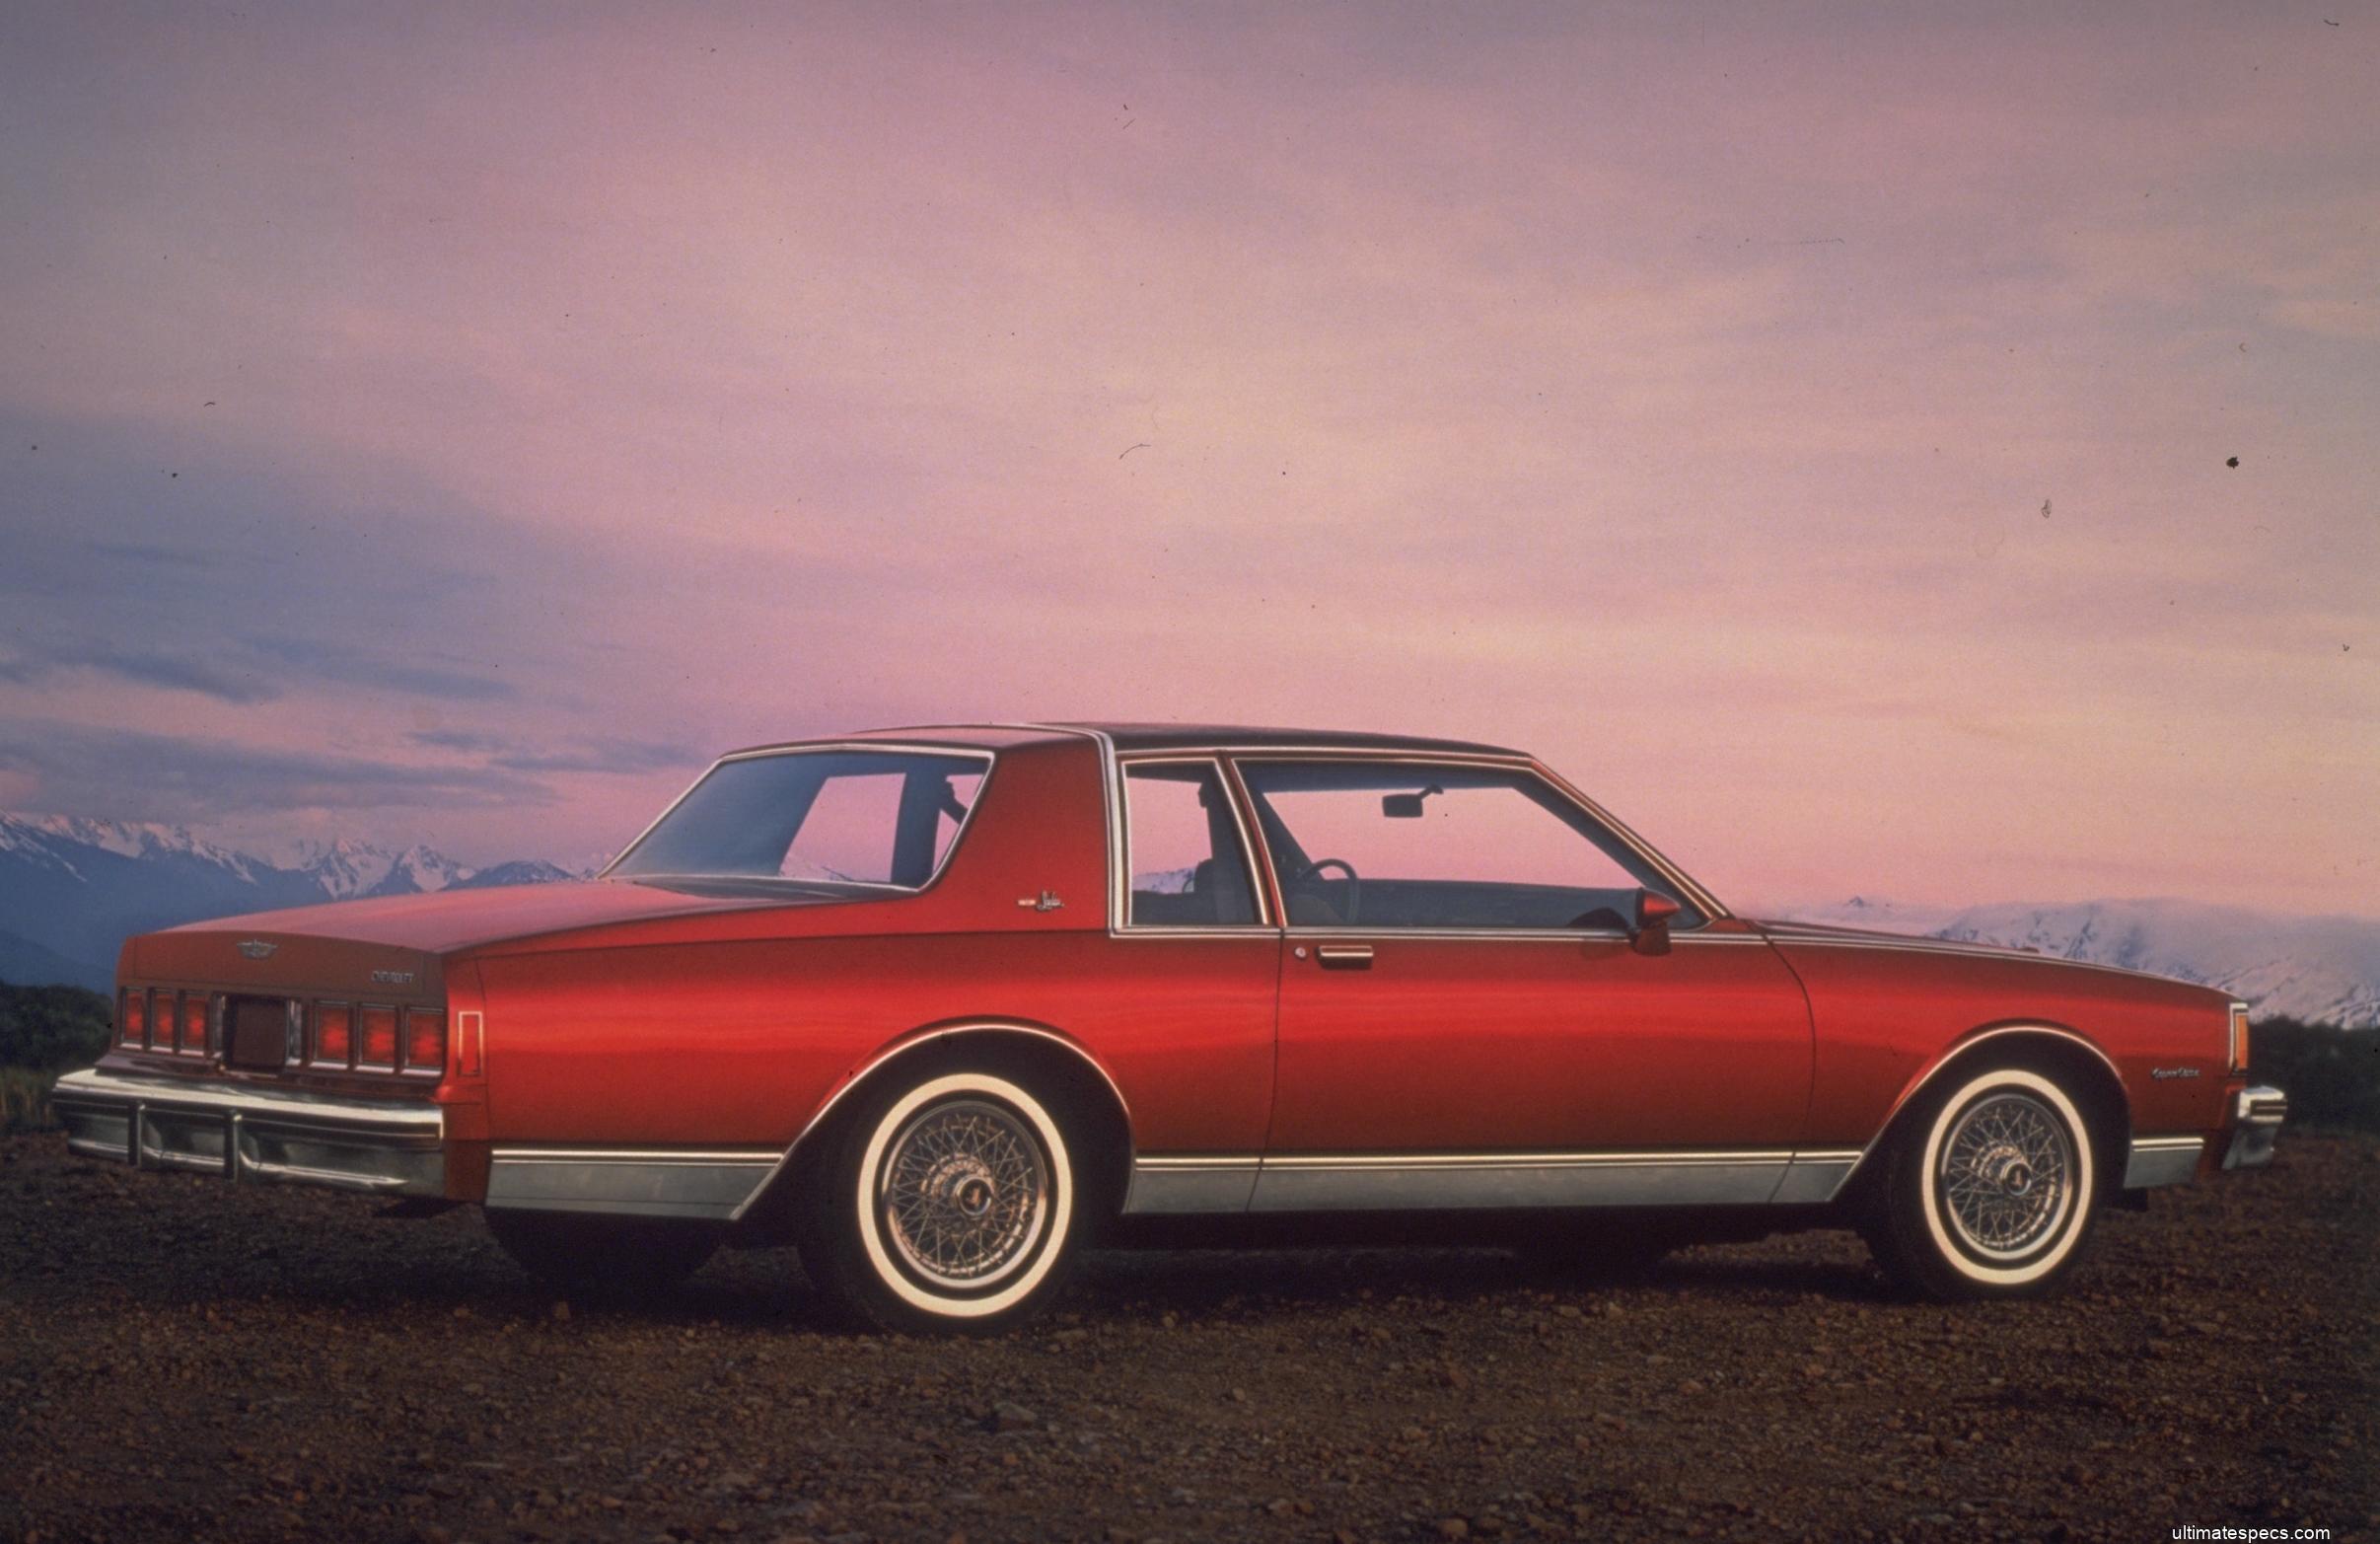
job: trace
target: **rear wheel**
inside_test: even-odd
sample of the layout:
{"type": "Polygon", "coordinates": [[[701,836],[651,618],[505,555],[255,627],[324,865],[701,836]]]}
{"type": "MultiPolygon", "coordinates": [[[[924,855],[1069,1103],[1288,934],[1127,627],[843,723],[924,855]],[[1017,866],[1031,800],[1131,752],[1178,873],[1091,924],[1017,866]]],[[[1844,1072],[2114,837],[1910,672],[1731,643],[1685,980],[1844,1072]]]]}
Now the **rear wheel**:
{"type": "Polygon", "coordinates": [[[2090,1130],[2076,1100],[2052,1073],[2012,1065],[1957,1077],[1913,1111],[1885,1154],[1885,1168],[1863,1232],[1881,1268],[1900,1285],[1944,1300],[2040,1295],[2054,1288],[2079,1258],[2096,1211],[2098,1176],[2090,1130]]]}
{"type": "Polygon", "coordinates": [[[719,1245],[718,1229],[705,1225],[658,1219],[609,1217],[591,1214],[499,1210],[483,1213],[490,1232],[513,1260],[543,1287],[575,1295],[628,1300],[656,1294],[675,1286],[703,1265],[719,1245]]]}
{"type": "Polygon", "coordinates": [[[835,1129],[805,1202],[800,1246],[804,1266],[821,1292],[844,1317],[887,1331],[996,1334],[1044,1309],[1062,1284],[1084,1217],[1076,1178],[1077,1153],[1059,1101],[1038,1090],[1028,1078],[992,1066],[942,1067],[887,1079],[835,1129]]]}

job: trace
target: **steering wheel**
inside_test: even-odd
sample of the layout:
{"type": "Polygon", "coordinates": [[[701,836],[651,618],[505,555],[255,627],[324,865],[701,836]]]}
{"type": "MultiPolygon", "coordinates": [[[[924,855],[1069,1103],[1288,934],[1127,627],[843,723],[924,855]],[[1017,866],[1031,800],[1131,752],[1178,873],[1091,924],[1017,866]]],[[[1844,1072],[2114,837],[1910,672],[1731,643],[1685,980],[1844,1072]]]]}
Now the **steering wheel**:
{"type": "Polygon", "coordinates": [[[1324,858],[1307,862],[1291,882],[1294,887],[1317,877],[1325,868],[1336,868],[1345,875],[1347,890],[1344,923],[1352,924],[1358,919],[1361,881],[1351,864],[1339,858],[1324,858]]]}

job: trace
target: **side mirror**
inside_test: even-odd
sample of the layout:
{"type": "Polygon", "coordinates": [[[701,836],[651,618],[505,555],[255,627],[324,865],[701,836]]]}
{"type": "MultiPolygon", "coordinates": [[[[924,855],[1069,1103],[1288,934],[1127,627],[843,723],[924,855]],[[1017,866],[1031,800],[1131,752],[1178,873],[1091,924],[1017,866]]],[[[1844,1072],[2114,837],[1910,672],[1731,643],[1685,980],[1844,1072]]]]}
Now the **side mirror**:
{"type": "Polygon", "coordinates": [[[1670,946],[1669,923],[1683,911],[1679,902],[1664,894],[1640,888],[1637,895],[1636,914],[1631,933],[1631,946],[1639,953],[1655,955],[1667,953],[1670,946]]]}

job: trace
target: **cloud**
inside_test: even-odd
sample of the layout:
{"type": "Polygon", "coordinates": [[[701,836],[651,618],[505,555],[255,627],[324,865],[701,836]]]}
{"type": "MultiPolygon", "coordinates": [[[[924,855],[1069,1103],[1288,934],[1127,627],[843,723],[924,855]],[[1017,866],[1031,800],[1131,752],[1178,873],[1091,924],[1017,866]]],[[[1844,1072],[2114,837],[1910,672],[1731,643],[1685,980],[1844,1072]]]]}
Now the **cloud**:
{"type": "Polygon", "coordinates": [[[30,773],[39,780],[34,793],[19,801],[54,811],[122,818],[193,821],[311,809],[366,811],[540,806],[552,803],[553,791],[541,781],[508,771],[259,749],[233,742],[92,728],[50,721],[0,719],[0,769],[30,773]]]}
{"type": "Polygon", "coordinates": [[[709,754],[682,743],[631,739],[584,740],[553,748],[530,749],[513,737],[479,731],[447,729],[413,732],[407,738],[424,746],[482,754],[490,767],[521,772],[587,772],[613,774],[633,774],[673,769],[692,770],[708,764],[709,754]]]}
{"type": "Polygon", "coordinates": [[[11,660],[0,661],[0,680],[32,686],[60,671],[82,668],[140,685],[192,693],[227,703],[243,705],[268,701],[279,696],[279,688],[256,671],[226,670],[190,655],[116,649],[101,645],[40,644],[11,660]]]}
{"type": "Polygon", "coordinates": [[[356,685],[411,696],[462,701],[506,700],[519,695],[515,684],[477,670],[462,660],[436,664],[418,657],[400,657],[325,638],[253,637],[244,640],[251,647],[321,681],[343,685],[356,685]]]}

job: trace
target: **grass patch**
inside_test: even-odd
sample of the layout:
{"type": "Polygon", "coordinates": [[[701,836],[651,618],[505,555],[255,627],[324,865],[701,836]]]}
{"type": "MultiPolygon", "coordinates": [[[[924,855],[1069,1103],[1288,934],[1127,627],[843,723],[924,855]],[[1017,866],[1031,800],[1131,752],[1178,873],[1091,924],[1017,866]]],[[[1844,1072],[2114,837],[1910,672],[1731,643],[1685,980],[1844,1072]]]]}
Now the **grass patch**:
{"type": "Polygon", "coordinates": [[[54,1125],[47,1099],[48,1092],[58,1074],[53,1071],[17,1067],[0,1067],[0,1134],[47,1130],[54,1125]]]}

